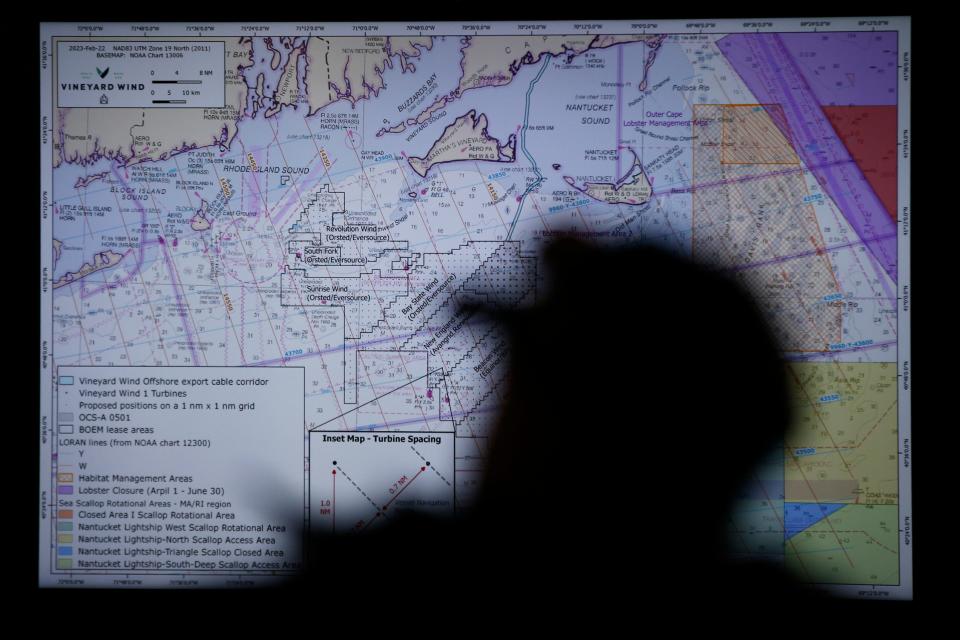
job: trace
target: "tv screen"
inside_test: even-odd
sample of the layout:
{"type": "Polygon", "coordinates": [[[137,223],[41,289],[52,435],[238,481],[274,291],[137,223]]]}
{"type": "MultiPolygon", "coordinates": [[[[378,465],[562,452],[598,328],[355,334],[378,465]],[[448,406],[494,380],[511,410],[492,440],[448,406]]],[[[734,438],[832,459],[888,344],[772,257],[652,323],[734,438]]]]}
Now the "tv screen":
{"type": "MultiPolygon", "coordinates": [[[[542,250],[560,235],[611,249],[645,242],[719,270],[751,292],[779,343],[789,388],[793,424],[738,494],[728,520],[729,554],[774,563],[803,581],[854,598],[911,599],[910,330],[910,18],[762,18],[711,20],[322,23],[43,23],[40,28],[42,333],[39,582],[42,587],[180,588],[266,586],[282,583],[306,567],[306,539],[327,534],[353,536],[380,529],[407,512],[443,518],[470,511],[482,486],[490,438],[503,404],[512,348],[501,329],[473,318],[476,305],[511,311],[533,307],[547,286],[542,250]]],[[[634,338],[623,324],[612,323],[602,337],[569,331],[571,349],[634,338]]]]}

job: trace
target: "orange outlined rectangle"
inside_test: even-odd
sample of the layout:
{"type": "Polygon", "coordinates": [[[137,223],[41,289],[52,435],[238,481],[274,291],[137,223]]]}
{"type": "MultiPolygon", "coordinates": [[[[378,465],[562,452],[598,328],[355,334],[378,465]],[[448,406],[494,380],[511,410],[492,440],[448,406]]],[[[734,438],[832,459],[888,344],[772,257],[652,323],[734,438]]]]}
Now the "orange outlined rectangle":
{"type": "Polygon", "coordinates": [[[786,134],[786,119],[781,106],[777,104],[727,104],[729,105],[716,105],[722,109],[721,122],[721,164],[780,165],[800,165],[800,160],[786,134]]]}

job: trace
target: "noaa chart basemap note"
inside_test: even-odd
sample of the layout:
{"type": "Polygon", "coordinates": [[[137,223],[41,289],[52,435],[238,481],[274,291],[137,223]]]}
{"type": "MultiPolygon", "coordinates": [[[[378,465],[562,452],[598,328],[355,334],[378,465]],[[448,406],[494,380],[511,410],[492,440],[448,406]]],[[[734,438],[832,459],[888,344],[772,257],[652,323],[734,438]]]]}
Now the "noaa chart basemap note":
{"type": "Polygon", "coordinates": [[[41,445],[39,573],[41,586],[179,587],[269,585],[301,569],[306,532],[354,533],[380,526],[405,509],[448,515],[471,504],[503,392],[510,345],[498,327],[471,319],[470,302],[513,308],[532,304],[543,287],[541,248],[565,232],[605,246],[648,241],[729,272],[755,295],[782,345],[796,421],[779,449],[744,489],[729,523],[732,553],[783,564],[800,579],[855,598],[912,598],[909,369],[910,23],[908,17],[744,20],[414,23],[42,24],[40,37],[42,294],[41,445]]]}

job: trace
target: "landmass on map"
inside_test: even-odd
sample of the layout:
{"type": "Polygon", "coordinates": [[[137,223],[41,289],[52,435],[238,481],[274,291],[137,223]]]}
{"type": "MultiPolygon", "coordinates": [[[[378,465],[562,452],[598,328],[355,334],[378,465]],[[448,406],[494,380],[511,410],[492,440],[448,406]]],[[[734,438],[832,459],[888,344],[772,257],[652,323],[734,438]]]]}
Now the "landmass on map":
{"type": "Polygon", "coordinates": [[[123,255],[115,252],[111,250],[107,250],[96,254],[91,263],[84,263],[78,271],[66,273],[53,284],[54,289],[70,284],[91,274],[114,266],[123,259],[123,255]]]}
{"type": "Polygon", "coordinates": [[[511,134],[505,143],[501,145],[499,141],[487,133],[488,121],[484,114],[477,115],[475,110],[471,110],[447,127],[423,157],[410,157],[408,161],[411,167],[420,177],[425,177],[433,166],[444,163],[466,160],[501,162],[515,162],[516,135],[511,134]]]}
{"type": "MultiPolygon", "coordinates": [[[[298,65],[301,57],[305,52],[306,46],[300,45],[290,51],[287,63],[280,77],[273,99],[273,105],[264,113],[264,117],[270,117],[276,114],[285,106],[295,105],[300,96],[298,65]]],[[[271,68],[277,62],[279,53],[274,49],[274,57],[271,62],[271,68]]],[[[262,81],[258,77],[257,92],[263,93],[262,81]]]]}
{"type": "Polygon", "coordinates": [[[211,227],[211,223],[206,216],[208,209],[208,204],[205,200],[201,200],[201,206],[200,208],[191,219],[190,224],[191,228],[195,231],[203,231],[207,230],[211,227]]]}
{"type": "Polygon", "coordinates": [[[648,202],[652,193],[652,189],[635,152],[630,148],[634,161],[627,173],[615,183],[599,183],[585,182],[582,187],[577,185],[575,179],[569,176],[564,176],[564,180],[572,187],[594,199],[609,204],[641,205],[648,202]]]}
{"type": "Polygon", "coordinates": [[[416,68],[410,59],[420,58],[421,51],[433,49],[433,39],[429,37],[403,38],[391,37],[365,37],[347,36],[343,37],[311,37],[305,47],[306,65],[305,88],[309,105],[308,116],[339,100],[346,99],[353,105],[360,99],[376,97],[385,86],[383,75],[384,71],[393,67],[393,58],[397,58],[402,72],[414,72],[416,68]]]}
{"type": "Polygon", "coordinates": [[[85,188],[95,181],[105,178],[109,172],[106,171],[95,174],[92,174],[87,176],[79,177],[74,185],[75,189],[85,188]]]}
{"type": "Polygon", "coordinates": [[[376,134],[378,138],[387,133],[399,133],[405,131],[407,127],[422,124],[438,111],[458,99],[468,90],[508,85],[523,66],[537,63],[545,56],[564,56],[568,63],[575,57],[589,50],[607,48],[615,45],[645,41],[649,49],[644,68],[644,77],[637,82],[641,91],[646,89],[646,73],[649,69],[663,40],[663,36],[643,35],[592,36],[588,35],[569,35],[565,36],[505,36],[463,37],[461,64],[462,73],[457,87],[447,94],[440,97],[416,116],[391,126],[381,128],[376,134]]]}

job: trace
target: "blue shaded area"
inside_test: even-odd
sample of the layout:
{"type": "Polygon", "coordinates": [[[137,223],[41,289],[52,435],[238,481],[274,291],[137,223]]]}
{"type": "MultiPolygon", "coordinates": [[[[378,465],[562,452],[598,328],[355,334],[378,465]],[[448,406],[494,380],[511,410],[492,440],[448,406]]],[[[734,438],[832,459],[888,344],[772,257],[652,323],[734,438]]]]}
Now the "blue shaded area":
{"type": "Polygon", "coordinates": [[[784,507],[784,517],[785,539],[788,539],[812,526],[821,520],[831,515],[846,505],[846,503],[831,503],[825,504],[807,503],[785,502],[784,507]]]}

